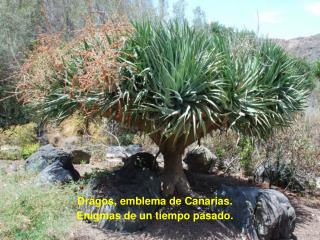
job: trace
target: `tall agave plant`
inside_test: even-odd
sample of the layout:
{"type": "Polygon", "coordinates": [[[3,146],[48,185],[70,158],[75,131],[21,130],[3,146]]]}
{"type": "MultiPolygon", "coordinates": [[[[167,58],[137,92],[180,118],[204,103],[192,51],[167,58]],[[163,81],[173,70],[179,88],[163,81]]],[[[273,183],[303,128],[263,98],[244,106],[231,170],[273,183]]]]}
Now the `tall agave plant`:
{"type": "MultiPolygon", "coordinates": [[[[121,80],[117,86],[110,91],[82,91],[73,85],[72,94],[65,93],[66,84],[52,91],[45,99],[42,110],[49,116],[67,116],[76,110],[94,108],[94,112],[121,122],[127,127],[134,128],[149,135],[164,156],[163,189],[164,194],[169,195],[176,193],[187,195],[192,193],[182,167],[182,157],[186,147],[212,131],[220,129],[233,129],[243,134],[265,138],[276,128],[287,127],[294,119],[295,113],[303,110],[306,99],[310,91],[311,82],[300,69],[297,60],[291,58],[278,46],[267,40],[262,40],[246,34],[219,32],[193,28],[186,23],[180,24],[175,22],[163,23],[146,22],[133,24],[133,30],[129,33],[117,59],[121,63],[119,73],[121,80]]],[[[79,69],[74,75],[81,73],[79,69]]],[[[73,78],[72,73],[69,78],[73,78]]]]}

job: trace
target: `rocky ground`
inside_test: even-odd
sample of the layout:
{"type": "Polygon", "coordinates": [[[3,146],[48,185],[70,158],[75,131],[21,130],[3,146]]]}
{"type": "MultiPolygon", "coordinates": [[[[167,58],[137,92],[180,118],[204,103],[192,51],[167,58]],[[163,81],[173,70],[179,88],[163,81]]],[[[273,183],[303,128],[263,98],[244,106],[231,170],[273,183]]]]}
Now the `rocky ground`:
{"type": "MultiPolygon", "coordinates": [[[[131,234],[127,234],[118,232],[106,231],[102,231],[91,227],[90,225],[83,222],[78,222],[76,226],[70,231],[69,239],[96,239],[100,240],[105,239],[131,240],[138,239],[239,239],[239,233],[232,231],[219,222],[200,222],[196,223],[188,222],[182,222],[178,223],[174,222],[159,221],[155,221],[143,231],[138,232],[131,234]]],[[[318,240],[320,235],[320,199],[318,198],[299,197],[291,193],[285,193],[290,199],[296,210],[297,218],[296,227],[294,233],[297,240],[318,240]]],[[[87,172],[90,172],[94,169],[99,169],[112,168],[120,162],[120,159],[110,159],[110,161],[97,162],[89,164],[80,164],[75,166],[82,176],[87,172]]],[[[0,169],[7,171],[21,171],[24,161],[6,161],[0,160],[0,169]]],[[[221,177],[210,178],[211,183],[224,181],[226,183],[240,185],[249,184],[240,179],[221,177]]],[[[203,178],[202,183],[199,189],[200,191],[202,186],[205,186],[209,178],[203,178]]]]}

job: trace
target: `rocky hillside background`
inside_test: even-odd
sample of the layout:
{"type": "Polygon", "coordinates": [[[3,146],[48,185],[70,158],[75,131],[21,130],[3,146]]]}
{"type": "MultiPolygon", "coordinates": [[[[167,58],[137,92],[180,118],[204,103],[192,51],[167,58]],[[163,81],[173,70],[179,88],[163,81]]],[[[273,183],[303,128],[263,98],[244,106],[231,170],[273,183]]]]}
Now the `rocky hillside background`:
{"type": "Polygon", "coordinates": [[[288,40],[278,39],[275,41],[285,48],[288,52],[297,57],[300,57],[306,59],[307,61],[314,62],[320,58],[320,34],[319,34],[307,37],[300,37],[288,40]]]}

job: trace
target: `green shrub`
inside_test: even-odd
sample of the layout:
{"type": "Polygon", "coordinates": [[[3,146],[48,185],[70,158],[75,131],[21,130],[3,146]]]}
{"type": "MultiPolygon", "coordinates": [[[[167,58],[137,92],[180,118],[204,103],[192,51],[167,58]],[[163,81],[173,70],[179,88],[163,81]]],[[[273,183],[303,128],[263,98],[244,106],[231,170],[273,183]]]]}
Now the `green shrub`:
{"type": "Polygon", "coordinates": [[[122,133],[118,138],[119,141],[121,145],[126,145],[124,146],[132,144],[134,139],[135,134],[131,133],[122,133]]]}
{"type": "Polygon", "coordinates": [[[217,166],[219,170],[221,170],[225,169],[225,166],[224,157],[226,154],[225,149],[224,149],[219,146],[217,146],[215,150],[215,153],[218,159],[217,162],[217,166]]]}
{"type": "Polygon", "coordinates": [[[254,145],[252,139],[248,138],[249,137],[245,137],[241,139],[239,144],[240,152],[239,154],[240,158],[240,164],[244,171],[246,176],[251,176],[253,171],[253,161],[252,157],[254,149],[254,145]]]}
{"type": "Polygon", "coordinates": [[[0,129],[0,145],[11,145],[22,146],[30,144],[35,143],[37,142],[36,133],[36,124],[34,123],[30,123],[23,125],[11,126],[10,128],[6,129],[0,129]]]}
{"type": "Polygon", "coordinates": [[[313,67],[313,71],[315,76],[320,79],[320,58],[314,65],[313,67]]]}
{"type": "Polygon", "coordinates": [[[0,159],[13,160],[25,159],[38,150],[39,144],[36,137],[36,123],[27,123],[29,124],[13,126],[7,129],[0,129],[0,145],[8,145],[17,146],[17,149],[13,150],[6,150],[0,151],[0,159]]]}
{"type": "Polygon", "coordinates": [[[25,159],[32,155],[34,153],[39,149],[40,145],[39,143],[34,143],[32,144],[28,144],[24,146],[23,147],[21,151],[21,155],[23,159],[25,159]]]}

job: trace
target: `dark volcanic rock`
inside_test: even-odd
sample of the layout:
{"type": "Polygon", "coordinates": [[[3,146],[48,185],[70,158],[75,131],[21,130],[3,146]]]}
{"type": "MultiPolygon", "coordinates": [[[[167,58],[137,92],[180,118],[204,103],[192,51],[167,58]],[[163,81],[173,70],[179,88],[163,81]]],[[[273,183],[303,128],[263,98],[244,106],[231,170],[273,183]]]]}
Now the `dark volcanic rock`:
{"type": "Polygon", "coordinates": [[[192,172],[207,173],[211,172],[216,162],[217,158],[210,150],[205,147],[201,146],[199,146],[188,152],[184,160],[183,161],[188,165],[188,169],[192,172]]]}
{"type": "Polygon", "coordinates": [[[124,167],[130,167],[142,169],[146,168],[151,170],[153,171],[157,171],[159,168],[158,164],[155,158],[151,153],[145,152],[139,152],[127,158],[123,159],[124,165],[124,167]]]}
{"type": "Polygon", "coordinates": [[[222,185],[217,194],[220,196],[228,197],[232,201],[232,205],[221,207],[220,210],[230,213],[235,220],[227,222],[227,224],[232,224],[243,231],[243,233],[255,240],[290,239],[295,227],[295,221],[296,217],[294,209],[285,195],[277,191],[269,189],[261,189],[253,187],[239,186],[228,186],[222,185]]]}
{"type": "Polygon", "coordinates": [[[56,162],[48,166],[43,170],[40,172],[36,180],[38,183],[43,184],[51,184],[56,183],[60,184],[67,183],[71,181],[75,181],[79,180],[80,176],[78,172],[73,168],[74,169],[65,169],[61,163],[62,162],[56,162]]]}
{"type": "MultiPolygon", "coordinates": [[[[90,180],[88,187],[84,192],[86,198],[94,197],[95,198],[112,198],[118,204],[121,198],[143,198],[141,197],[150,198],[160,198],[160,181],[156,174],[146,167],[139,168],[139,164],[132,164],[126,165],[126,166],[112,173],[106,173],[96,178],[90,180]]],[[[130,206],[124,206],[117,204],[116,206],[112,205],[103,205],[99,208],[95,206],[84,205],[79,208],[86,213],[120,213],[122,216],[129,211],[139,216],[140,213],[153,213],[158,210],[159,206],[142,205],[130,206]]],[[[104,229],[108,229],[127,232],[132,232],[140,230],[147,226],[150,222],[137,219],[135,220],[124,220],[123,218],[120,220],[111,220],[103,219],[98,222],[92,222],[99,228],[104,229]]]]}
{"type": "Polygon", "coordinates": [[[289,239],[294,231],[295,225],[295,221],[296,217],[294,208],[291,205],[288,199],[281,193],[277,191],[268,189],[260,192],[258,196],[254,215],[255,219],[254,224],[258,235],[260,239],[264,240],[279,239],[289,239]]]}
{"type": "Polygon", "coordinates": [[[72,180],[77,181],[80,177],[79,173],[73,167],[70,154],[61,149],[53,147],[52,145],[47,145],[42,147],[35,153],[29,157],[26,161],[25,168],[27,171],[40,172],[37,178],[37,182],[42,184],[53,183],[65,183],[72,180]]]}
{"type": "Polygon", "coordinates": [[[72,165],[71,161],[70,154],[66,152],[62,149],[53,147],[52,145],[46,145],[44,146],[39,148],[39,150],[26,159],[25,169],[28,171],[33,171],[37,172],[42,170],[53,163],[57,162],[61,162],[64,166],[72,165]]]}

